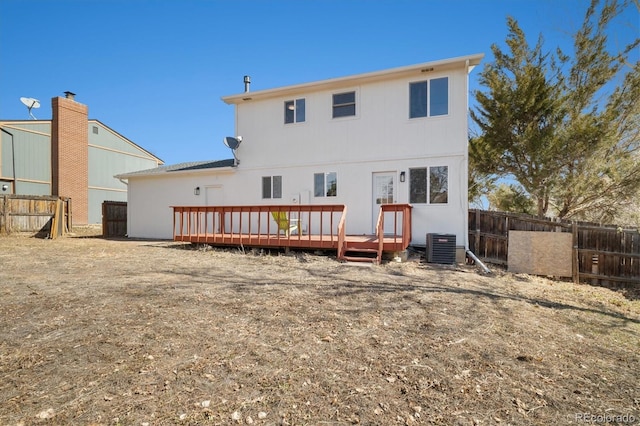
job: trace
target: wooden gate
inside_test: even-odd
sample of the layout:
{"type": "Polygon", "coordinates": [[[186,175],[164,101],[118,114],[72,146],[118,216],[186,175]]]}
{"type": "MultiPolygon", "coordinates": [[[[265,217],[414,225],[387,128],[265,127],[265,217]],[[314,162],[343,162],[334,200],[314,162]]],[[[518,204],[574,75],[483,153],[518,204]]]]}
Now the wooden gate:
{"type": "Polygon", "coordinates": [[[125,237],[127,234],[127,203],[120,201],[104,201],[102,205],[102,229],[103,237],[107,238],[112,237],[125,237]]]}

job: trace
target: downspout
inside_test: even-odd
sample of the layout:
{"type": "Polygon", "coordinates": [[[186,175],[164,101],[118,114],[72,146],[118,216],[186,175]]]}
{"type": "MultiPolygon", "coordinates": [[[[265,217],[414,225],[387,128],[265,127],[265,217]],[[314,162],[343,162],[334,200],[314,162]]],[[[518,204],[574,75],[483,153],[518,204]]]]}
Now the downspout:
{"type": "MultiPolygon", "coordinates": [[[[468,227],[468,204],[469,190],[468,186],[469,166],[468,156],[469,146],[469,129],[469,97],[467,94],[466,99],[466,103],[465,107],[467,120],[466,126],[467,130],[465,133],[467,147],[464,152],[463,166],[466,166],[466,173],[463,173],[466,179],[461,183],[466,189],[466,193],[461,194],[466,197],[466,202],[464,199],[462,204],[466,205],[466,213],[463,218],[464,239],[464,247],[466,252],[469,252],[468,235],[469,232],[468,227]]],[[[465,93],[468,93],[469,87],[469,59],[465,59],[465,64],[465,93]]]]}
{"type": "MultiPolygon", "coordinates": [[[[468,138],[469,140],[468,129],[469,124],[467,121],[467,131],[466,138],[467,148],[465,151],[465,155],[463,160],[464,166],[466,166],[467,173],[465,175],[466,181],[461,183],[467,188],[466,194],[462,194],[467,196],[466,203],[463,199],[462,202],[467,206],[466,213],[463,218],[464,240],[464,245],[467,256],[472,259],[475,263],[481,267],[486,274],[491,273],[491,270],[470,250],[468,238],[469,233],[468,212],[468,176],[469,172],[468,170],[469,166],[468,153],[468,138]]],[[[470,72],[469,67],[469,62],[468,58],[465,62],[466,84],[465,91],[467,94],[469,89],[468,76],[470,72]]],[[[468,120],[469,102],[468,95],[466,101],[467,120],[468,120]]],[[[461,166],[461,170],[465,169],[461,166]]]]}
{"type": "Polygon", "coordinates": [[[12,164],[13,186],[13,194],[16,194],[16,181],[15,160],[15,150],[14,139],[14,135],[3,128],[1,126],[0,129],[1,131],[11,136],[12,158],[12,164]]]}
{"type": "Polygon", "coordinates": [[[471,250],[467,249],[466,252],[469,257],[484,270],[484,272],[488,274],[491,273],[491,270],[478,258],[475,255],[471,250]]]}

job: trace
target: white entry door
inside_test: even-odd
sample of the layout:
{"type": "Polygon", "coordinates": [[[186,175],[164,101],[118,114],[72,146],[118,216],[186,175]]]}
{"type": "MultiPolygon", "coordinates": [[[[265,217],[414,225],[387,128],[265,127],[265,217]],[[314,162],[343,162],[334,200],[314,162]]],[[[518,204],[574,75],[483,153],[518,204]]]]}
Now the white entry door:
{"type": "MultiPolygon", "coordinates": [[[[395,172],[375,172],[373,175],[373,179],[372,220],[373,233],[375,234],[377,222],[380,211],[380,206],[383,204],[391,204],[395,202],[395,172]]],[[[393,214],[386,214],[384,220],[384,234],[392,234],[394,230],[394,221],[393,214]]]]}

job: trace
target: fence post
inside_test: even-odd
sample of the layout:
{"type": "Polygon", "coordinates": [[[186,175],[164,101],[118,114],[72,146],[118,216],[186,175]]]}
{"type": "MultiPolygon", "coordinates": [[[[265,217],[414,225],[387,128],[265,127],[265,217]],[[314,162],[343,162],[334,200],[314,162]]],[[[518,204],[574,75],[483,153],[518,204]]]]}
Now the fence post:
{"type": "Polygon", "coordinates": [[[12,230],[12,226],[10,214],[10,197],[5,195],[4,200],[4,216],[5,230],[6,234],[10,234],[12,230]]]}
{"type": "Polygon", "coordinates": [[[4,230],[6,234],[9,234],[9,227],[8,218],[9,220],[8,212],[7,197],[5,194],[3,197],[2,205],[2,209],[4,225],[4,230]]]}
{"type": "Polygon", "coordinates": [[[474,243],[474,253],[478,256],[480,256],[479,249],[480,251],[480,211],[476,209],[474,213],[475,215],[475,227],[476,237],[474,243]]]}
{"type": "Polygon", "coordinates": [[[579,261],[578,238],[578,226],[575,220],[572,224],[572,243],[573,248],[572,259],[572,269],[573,281],[575,284],[579,284],[579,261]]]}
{"type": "Polygon", "coordinates": [[[110,236],[109,233],[107,219],[107,210],[106,203],[104,200],[102,203],[102,235],[104,238],[108,238],[110,236]]]}
{"type": "Polygon", "coordinates": [[[73,215],[72,210],[73,206],[72,202],[72,198],[68,198],[68,205],[69,211],[68,215],[69,219],[69,230],[72,231],[73,227],[73,215]]]}
{"type": "Polygon", "coordinates": [[[64,206],[65,212],[64,216],[65,226],[66,232],[72,232],[71,211],[71,204],[70,198],[65,197],[64,200],[64,206]]]}

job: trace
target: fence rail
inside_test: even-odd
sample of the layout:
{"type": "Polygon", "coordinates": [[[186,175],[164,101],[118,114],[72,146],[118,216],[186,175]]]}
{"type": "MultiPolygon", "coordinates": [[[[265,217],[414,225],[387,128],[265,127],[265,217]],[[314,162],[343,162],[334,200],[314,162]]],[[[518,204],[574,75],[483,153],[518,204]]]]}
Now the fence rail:
{"type": "Polygon", "coordinates": [[[0,233],[9,234],[15,232],[32,232],[47,235],[52,238],[72,230],[71,202],[70,198],[51,196],[15,195],[0,195],[0,233]]]}
{"type": "Polygon", "coordinates": [[[575,282],[583,282],[610,287],[630,287],[640,290],[640,231],[633,229],[624,229],[613,226],[600,226],[591,223],[562,221],[549,219],[542,219],[526,215],[470,209],[469,214],[469,247],[473,250],[475,255],[487,262],[504,265],[508,265],[508,249],[509,231],[516,230],[548,232],[567,232],[573,234],[573,278],[575,282]]]}

